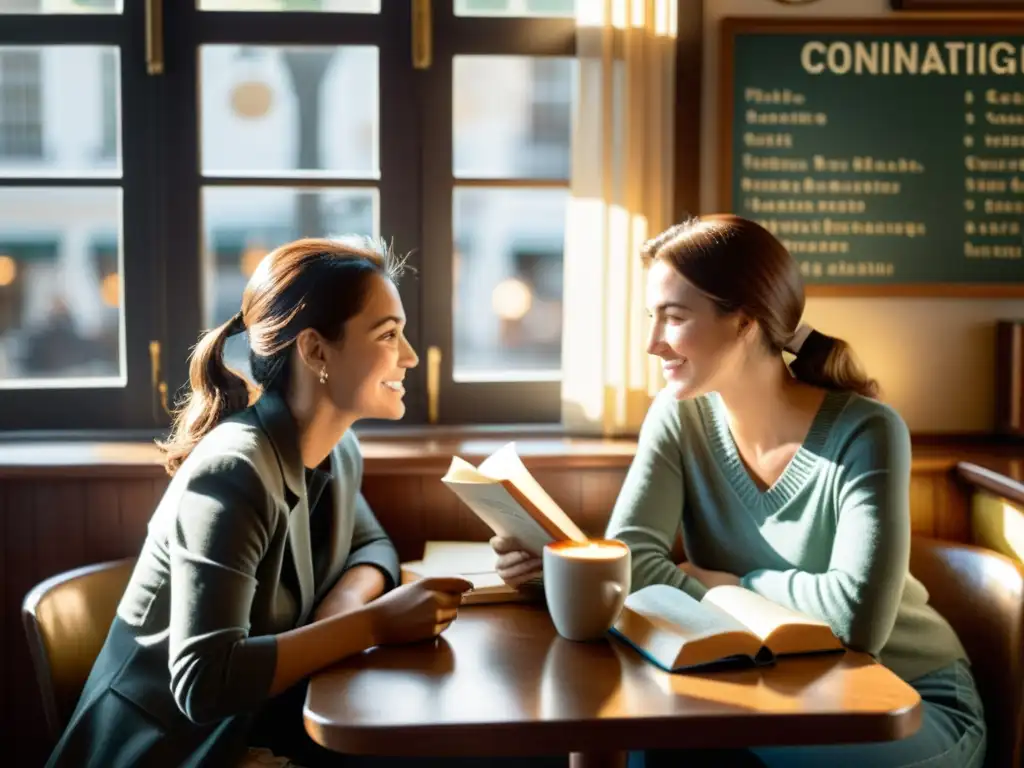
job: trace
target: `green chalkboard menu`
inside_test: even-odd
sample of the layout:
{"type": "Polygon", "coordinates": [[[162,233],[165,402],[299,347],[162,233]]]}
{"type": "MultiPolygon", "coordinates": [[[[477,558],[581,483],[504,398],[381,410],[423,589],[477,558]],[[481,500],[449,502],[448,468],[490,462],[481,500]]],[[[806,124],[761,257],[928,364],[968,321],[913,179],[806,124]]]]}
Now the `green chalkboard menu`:
{"type": "Polygon", "coordinates": [[[876,295],[1024,296],[1024,22],[902,19],[803,21],[749,19],[725,19],[721,51],[721,208],[756,221],[774,231],[800,263],[809,293],[876,295]]]}

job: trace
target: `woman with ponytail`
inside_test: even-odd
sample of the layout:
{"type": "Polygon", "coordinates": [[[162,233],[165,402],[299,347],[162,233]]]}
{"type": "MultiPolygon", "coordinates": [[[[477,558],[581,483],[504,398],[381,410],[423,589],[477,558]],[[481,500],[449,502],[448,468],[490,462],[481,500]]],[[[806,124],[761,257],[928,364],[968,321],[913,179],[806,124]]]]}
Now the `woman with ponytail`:
{"type": "MultiPolygon", "coordinates": [[[[828,622],[847,647],[872,654],[921,693],[924,719],[916,734],[900,741],[862,745],[813,746],[705,754],[638,753],[631,756],[631,766],[747,764],[780,768],[812,766],[839,768],[918,766],[981,768],[985,751],[984,715],[966,654],[954,630],[930,604],[925,588],[909,573],[910,527],[909,494],[911,447],[908,429],[896,411],[877,401],[878,385],[864,374],[846,343],[800,323],[806,300],[797,264],[779,241],[758,224],[727,214],[690,219],[647,242],[642,254],[648,266],[646,293],[652,327],[647,351],[661,359],[667,385],[653,402],[640,432],[638,449],[611,516],[607,535],[627,543],[632,553],[632,589],[666,583],[699,600],[710,587],[738,585],[780,604],[828,622]],[[687,562],[675,564],[670,552],[681,529],[687,562]]],[[[513,586],[540,577],[540,562],[512,541],[495,539],[500,574],[513,586]]]]}
{"type": "Polygon", "coordinates": [[[419,361],[404,335],[405,315],[395,284],[402,265],[388,254],[323,240],[303,240],[280,247],[263,259],[245,289],[240,312],[200,340],[191,359],[189,391],[163,449],[172,480],[149,525],[148,534],[104,646],[49,765],[79,768],[295,765],[273,753],[300,748],[315,760],[317,748],[301,735],[302,682],[312,673],[372,646],[433,638],[454,620],[461,595],[472,584],[459,578],[435,578],[400,587],[397,552],[360,493],[362,461],[352,424],[363,418],[399,419],[404,415],[403,376],[419,361]],[[226,338],[247,331],[254,388],[223,363],[226,338]]]}

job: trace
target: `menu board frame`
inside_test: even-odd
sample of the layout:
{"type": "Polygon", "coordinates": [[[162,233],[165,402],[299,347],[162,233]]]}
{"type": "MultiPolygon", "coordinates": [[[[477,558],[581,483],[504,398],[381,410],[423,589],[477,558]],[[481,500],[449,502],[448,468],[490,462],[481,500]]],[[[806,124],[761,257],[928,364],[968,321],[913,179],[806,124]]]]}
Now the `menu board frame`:
{"type": "Polygon", "coordinates": [[[989,11],[1018,11],[1024,8],[1024,0],[891,0],[891,7],[898,11],[966,11],[970,12],[989,11]]]}
{"type": "MultiPolygon", "coordinates": [[[[735,79],[734,56],[736,37],[741,34],[774,35],[791,34],[908,35],[950,34],[1019,37],[1024,45],[1024,19],[959,16],[932,17],[924,15],[906,16],[895,15],[875,18],[840,18],[728,17],[721,19],[719,41],[718,124],[726,129],[720,133],[718,152],[718,191],[719,211],[732,212],[733,168],[735,79]]],[[[1003,283],[987,282],[947,282],[905,283],[857,282],[857,278],[844,278],[842,282],[805,282],[806,295],[813,296],[1002,298],[1024,297],[1024,282],[1003,283]]]]}

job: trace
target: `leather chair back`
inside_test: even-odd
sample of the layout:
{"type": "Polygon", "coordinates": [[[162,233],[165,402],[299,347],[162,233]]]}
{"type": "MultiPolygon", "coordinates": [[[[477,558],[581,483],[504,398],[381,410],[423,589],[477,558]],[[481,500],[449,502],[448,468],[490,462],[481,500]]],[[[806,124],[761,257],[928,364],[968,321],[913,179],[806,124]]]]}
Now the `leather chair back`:
{"type": "Polygon", "coordinates": [[[910,570],[928,589],[931,603],[950,623],[958,634],[970,658],[977,686],[985,708],[988,733],[986,765],[1000,768],[1021,765],[1024,754],[1024,604],[1024,565],[993,551],[969,545],[914,536],[912,543],[910,570]]]}
{"type": "Polygon", "coordinates": [[[118,605],[130,578],[136,558],[127,559],[87,566],[56,575],[33,588],[23,600],[22,617],[39,687],[48,730],[54,740],[58,739],[75,707],[96,658],[106,639],[118,605]]]}

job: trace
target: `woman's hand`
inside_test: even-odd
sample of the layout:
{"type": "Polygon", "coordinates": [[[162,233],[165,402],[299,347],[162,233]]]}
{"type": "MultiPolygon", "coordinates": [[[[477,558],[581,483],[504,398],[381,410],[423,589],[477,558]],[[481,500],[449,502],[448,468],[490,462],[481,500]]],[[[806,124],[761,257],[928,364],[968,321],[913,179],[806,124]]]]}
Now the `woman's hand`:
{"type": "Polygon", "coordinates": [[[371,621],[373,639],[376,645],[389,645],[410,643],[435,637],[445,630],[456,617],[462,594],[472,589],[472,582],[458,577],[430,577],[397,587],[369,604],[366,609],[371,621]]]}
{"type": "Polygon", "coordinates": [[[740,580],[738,576],[727,572],[710,570],[701,568],[690,562],[683,562],[678,565],[678,568],[691,577],[696,579],[709,589],[718,586],[727,585],[736,586],[740,586],[740,580]]]}
{"type": "Polygon", "coordinates": [[[499,555],[496,569],[499,576],[505,583],[514,588],[518,588],[530,581],[541,578],[543,562],[541,558],[525,550],[521,544],[515,539],[495,536],[491,539],[490,543],[495,552],[499,555]]]}

